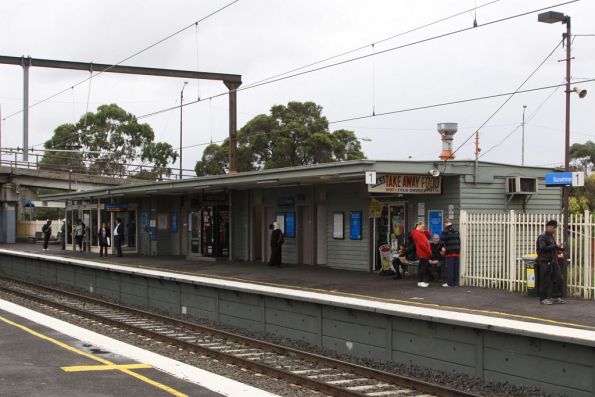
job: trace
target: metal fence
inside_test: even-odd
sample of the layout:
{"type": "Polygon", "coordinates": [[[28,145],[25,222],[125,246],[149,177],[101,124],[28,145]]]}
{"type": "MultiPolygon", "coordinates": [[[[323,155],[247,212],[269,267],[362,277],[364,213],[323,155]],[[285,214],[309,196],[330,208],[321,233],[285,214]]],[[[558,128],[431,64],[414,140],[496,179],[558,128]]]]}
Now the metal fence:
{"type": "MultiPolygon", "coordinates": [[[[562,214],[519,214],[512,211],[505,213],[473,213],[461,210],[460,224],[461,238],[461,282],[466,285],[491,288],[506,289],[513,291],[526,291],[527,279],[526,265],[523,256],[535,253],[535,244],[538,236],[544,231],[546,222],[552,218],[563,224],[562,214]]],[[[569,224],[570,234],[568,245],[570,250],[567,272],[568,295],[588,299],[595,299],[595,227],[593,215],[587,211],[583,214],[571,215],[569,224]]],[[[558,227],[557,241],[563,243],[562,227],[558,227]]]]}

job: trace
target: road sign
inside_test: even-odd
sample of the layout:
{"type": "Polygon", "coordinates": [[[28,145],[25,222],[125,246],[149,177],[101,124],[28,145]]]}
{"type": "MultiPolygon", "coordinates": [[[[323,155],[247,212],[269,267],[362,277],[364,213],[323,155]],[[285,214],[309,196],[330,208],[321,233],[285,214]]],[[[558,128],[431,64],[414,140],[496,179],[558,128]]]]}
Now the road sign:
{"type": "Polygon", "coordinates": [[[371,185],[377,184],[376,183],[376,172],[374,171],[367,171],[365,174],[365,176],[366,184],[371,185]]]}
{"type": "Polygon", "coordinates": [[[584,186],[584,181],[585,179],[584,172],[558,172],[556,173],[549,173],[545,174],[545,182],[546,186],[572,186],[577,187],[584,186]]]}

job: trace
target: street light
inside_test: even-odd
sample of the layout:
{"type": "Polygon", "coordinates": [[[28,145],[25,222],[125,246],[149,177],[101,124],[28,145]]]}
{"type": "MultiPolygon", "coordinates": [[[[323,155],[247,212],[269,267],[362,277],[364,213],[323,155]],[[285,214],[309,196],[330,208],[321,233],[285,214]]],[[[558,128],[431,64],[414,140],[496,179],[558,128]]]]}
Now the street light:
{"type": "MultiPolygon", "coordinates": [[[[549,11],[538,14],[538,22],[551,24],[559,22],[566,25],[566,31],[563,35],[563,38],[566,42],[566,61],[565,114],[565,151],[564,168],[567,173],[570,167],[570,96],[571,92],[575,92],[583,99],[586,95],[586,91],[575,87],[572,91],[570,87],[571,73],[571,17],[562,13],[554,11],[549,11]]],[[[563,234],[565,253],[565,258],[569,258],[569,187],[564,185],[562,200],[564,223],[563,234]]],[[[566,285],[564,285],[564,292],[566,289],[566,285]]],[[[566,283],[566,276],[564,280],[566,283]]]]}
{"type": "Polygon", "coordinates": [[[522,122],[522,158],[521,165],[524,166],[525,162],[525,111],[527,107],[527,105],[523,105],[522,122]]]}
{"type": "Polygon", "coordinates": [[[183,148],[183,93],[185,88],[188,83],[186,80],[183,85],[182,89],[180,93],[180,136],[179,159],[179,177],[180,181],[182,179],[183,171],[183,164],[182,160],[183,158],[182,154],[183,148]]]}

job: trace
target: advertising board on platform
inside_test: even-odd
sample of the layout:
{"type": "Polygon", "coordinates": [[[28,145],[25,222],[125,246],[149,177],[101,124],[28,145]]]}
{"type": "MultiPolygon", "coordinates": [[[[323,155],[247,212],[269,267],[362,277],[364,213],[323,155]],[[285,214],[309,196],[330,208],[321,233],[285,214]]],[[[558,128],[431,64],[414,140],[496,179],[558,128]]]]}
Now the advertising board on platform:
{"type": "Polygon", "coordinates": [[[388,193],[411,194],[441,194],[442,183],[442,176],[435,177],[430,175],[414,175],[392,174],[377,174],[376,184],[368,185],[368,192],[373,193],[388,193]]]}

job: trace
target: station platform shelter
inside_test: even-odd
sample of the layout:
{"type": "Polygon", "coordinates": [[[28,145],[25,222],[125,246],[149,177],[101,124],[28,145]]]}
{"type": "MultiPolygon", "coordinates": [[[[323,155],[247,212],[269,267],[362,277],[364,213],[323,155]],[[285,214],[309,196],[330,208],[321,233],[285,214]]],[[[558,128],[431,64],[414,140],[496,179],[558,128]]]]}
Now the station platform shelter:
{"type": "Polygon", "coordinates": [[[146,255],[176,256],[206,261],[224,260],[254,262],[266,262],[270,256],[269,225],[276,220],[284,232],[283,263],[320,266],[361,271],[374,271],[380,267],[378,250],[381,245],[395,246],[403,242],[406,233],[419,221],[425,221],[432,233],[440,233],[445,218],[452,219],[457,224],[461,210],[493,212],[509,211],[551,213],[560,211],[561,189],[544,185],[544,175],[552,169],[460,160],[444,162],[422,161],[382,161],[360,160],[352,161],[160,182],[48,195],[42,199],[66,201],[67,249],[73,250],[75,242],[70,232],[79,218],[88,228],[86,246],[88,251],[99,252],[97,232],[101,223],[109,224],[112,230],[117,217],[121,219],[125,235],[124,252],[146,255]]]}

